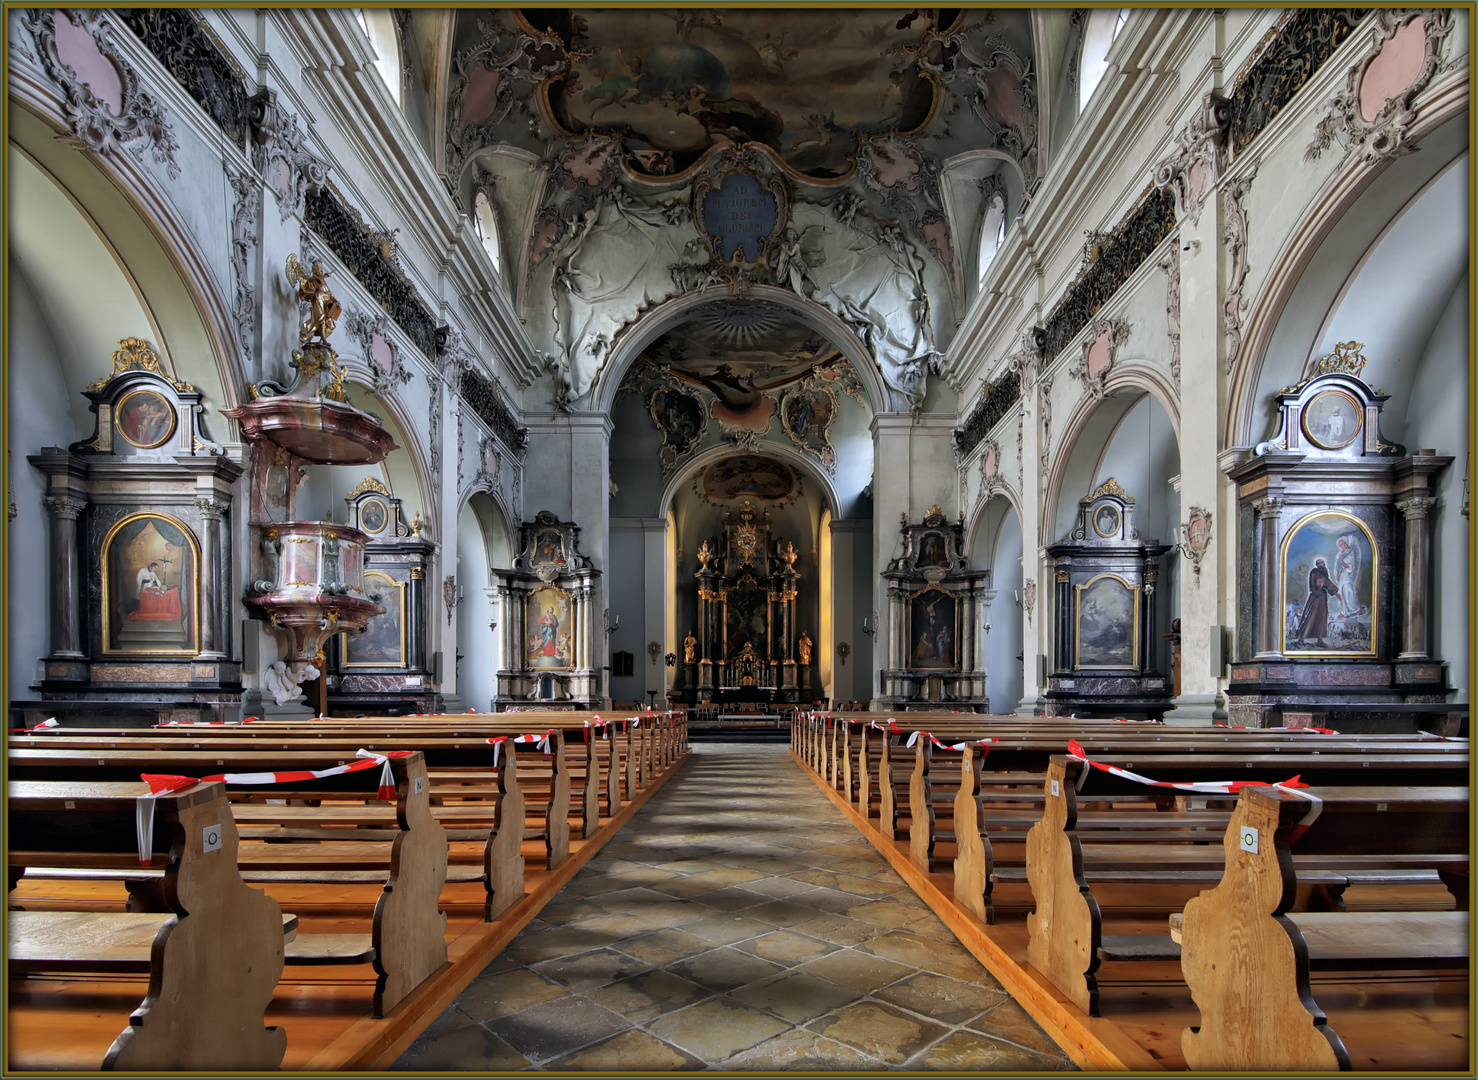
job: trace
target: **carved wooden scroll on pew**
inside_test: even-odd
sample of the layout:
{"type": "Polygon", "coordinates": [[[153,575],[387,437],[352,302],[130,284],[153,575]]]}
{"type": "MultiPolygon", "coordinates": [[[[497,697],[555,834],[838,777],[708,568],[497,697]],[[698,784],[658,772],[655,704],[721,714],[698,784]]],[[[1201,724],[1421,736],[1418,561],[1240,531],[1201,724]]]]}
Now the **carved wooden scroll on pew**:
{"type": "Polygon", "coordinates": [[[977,746],[966,744],[962,753],[960,787],[955,799],[954,824],[957,849],[953,878],[954,896],[978,917],[988,923],[994,923],[994,912],[988,900],[991,842],[986,833],[981,805],[980,788],[984,753],[977,746]]]}
{"type": "Polygon", "coordinates": [[[492,829],[485,847],[484,863],[487,893],[485,920],[492,921],[521,901],[524,895],[524,861],[521,851],[525,828],[525,799],[517,780],[517,753],[515,743],[510,740],[501,744],[503,756],[497,771],[497,801],[492,829]]]}
{"type": "MultiPolygon", "coordinates": [[[[168,829],[168,853],[162,891],[174,916],[159,930],[151,948],[149,991],[102,1062],[102,1068],[152,1072],[228,1069],[276,1070],[287,1048],[284,1030],[264,1026],[263,1018],[284,965],[283,917],[276,901],[242,882],[237,865],[238,836],[223,784],[199,784],[157,797],[155,830],[168,829]]],[[[48,820],[79,834],[70,818],[91,814],[99,823],[116,821],[124,844],[109,849],[137,861],[134,821],[135,798],[149,789],[139,783],[10,783],[10,825],[36,843],[48,843],[48,820]]],[[[83,833],[92,838],[106,831],[83,825],[83,833]]]]}
{"type": "Polygon", "coordinates": [[[933,754],[933,745],[928,737],[921,735],[914,746],[915,759],[909,782],[910,848],[910,860],[927,873],[931,870],[931,859],[935,844],[936,816],[933,804],[930,771],[933,754]]]}
{"type": "Polygon", "coordinates": [[[1025,861],[1036,911],[1028,915],[1029,941],[1028,954],[1031,964],[1048,977],[1075,1005],[1092,1016],[1097,1014],[1097,988],[1094,973],[1099,965],[1101,922],[1097,904],[1083,876],[1080,838],[1073,833],[1077,818],[1075,788],[1078,772],[1087,766],[1079,759],[1054,756],[1049,763],[1045,785],[1047,798],[1042,819],[1028,830],[1025,861]]]}
{"type": "Polygon", "coordinates": [[[389,879],[377,903],[373,923],[373,940],[377,977],[373,1015],[381,1018],[447,962],[448,952],[445,936],[447,917],[438,907],[447,872],[449,845],[445,830],[432,814],[428,798],[430,783],[423,755],[417,752],[398,767],[396,816],[400,831],[392,844],[389,879]]]}
{"type": "Polygon", "coordinates": [[[864,821],[869,820],[871,810],[870,803],[871,794],[870,773],[868,767],[868,746],[871,733],[869,724],[863,722],[859,727],[857,743],[857,778],[856,809],[864,821]]]}

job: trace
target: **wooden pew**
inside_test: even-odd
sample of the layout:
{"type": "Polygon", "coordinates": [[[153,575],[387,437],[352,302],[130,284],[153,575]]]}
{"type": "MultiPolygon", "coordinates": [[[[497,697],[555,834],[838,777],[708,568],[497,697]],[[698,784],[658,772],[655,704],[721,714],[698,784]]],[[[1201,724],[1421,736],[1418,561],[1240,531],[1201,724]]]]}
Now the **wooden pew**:
{"type": "MultiPolygon", "coordinates": [[[[1098,828],[1085,830],[1077,785],[1086,779],[1089,791],[1112,795],[1141,786],[1092,769],[1079,758],[1054,755],[1047,773],[1045,813],[1027,834],[1025,877],[1030,884],[1035,910],[1028,918],[1029,956],[1033,965],[1088,1015],[1099,1015],[1097,971],[1101,960],[1174,959],[1178,951],[1166,937],[1110,940],[1104,932],[1104,913],[1091,885],[1108,881],[1146,885],[1194,885],[1221,871],[1223,854],[1214,842],[1226,835],[1226,828],[1198,827],[1183,814],[1156,815],[1164,822],[1138,817],[1117,839],[1108,832],[1124,814],[1112,804],[1100,804],[1098,828]]],[[[1286,763],[1296,761],[1298,774],[1343,785],[1380,786],[1380,778],[1421,770],[1409,762],[1400,770],[1352,769],[1339,753],[1279,759],[1276,768],[1238,754],[1200,754],[1187,761],[1168,754],[1155,763],[1161,778],[1192,782],[1240,779],[1274,783],[1291,778],[1286,763]],[[1258,766],[1250,772],[1236,766],[1250,761],[1258,766]]],[[[1297,880],[1340,892],[1349,882],[1343,871],[1361,871],[1367,882],[1408,883],[1417,870],[1427,879],[1440,879],[1439,869],[1466,874],[1467,856],[1463,854],[1338,853],[1300,852],[1290,867],[1297,880]]],[[[1452,761],[1436,756],[1427,774],[1466,798],[1466,786],[1452,774],[1452,761]]],[[[1019,879],[1021,875],[994,868],[992,881],[1019,879]]]]}
{"type": "Polygon", "coordinates": [[[1468,854],[1472,837],[1466,788],[1314,788],[1304,793],[1259,787],[1243,789],[1224,841],[1224,876],[1216,887],[1189,901],[1178,923],[1183,974],[1202,1017],[1199,1025],[1182,1032],[1182,1048],[1191,1069],[1239,1071],[1349,1070],[1350,1054],[1311,995],[1310,970],[1425,970],[1469,966],[1469,917],[1466,911],[1292,913],[1298,856],[1387,853],[1418,857],[1468,854]],[[1312,806],[1308,794],[1319,798],[1319,816],[1299,834],[1312,806]]]}
{"type": "MultiPolygon", "coordinates": [[[[149,991],[101,1063],[102,1069],[143,1071],[268,1070],[279,1068],[287,1045],[283,1029],[264,1026],[264,1015],[284,964],[284,921],[277,902],[241,881],[236,864],[237,835],[223,784],[196,784],[156,798],[152,861],[163,869],[163,893],[172,914],[160,923],[149,950],[149,991]]],[[[150,794],[144,783],[10,783],[7,808],[12,839],[45,846],[80,862],[138,864],[139,854],[135,812],[139,797],[150,794]]],[[[45,952],[64,951],[71,965],[85,964],[89,952],[100,969],[113,959],[108,950],[126,945],[139,928],[103,918],[88,921],[88,940],[81,939],[73,917],[60,913],[26,913],[26,918],[10,922],[10,950],[34,962],[46,960],[45,952]],[[45,949],[44,939],[56,940],[60,922],[73,923],[66,950],[45,949]]]]}
{"type": "MultiPolygon", "coordinates": [[[[353,884],[375,879],[383,885],[369,917],[370,934],[341,936],[301,935],[293,944],[300,963],[373,963],[375,972],[374,1015],[383,1016],[446,963],[445,916],[437,908],[447,873],[448,840],[442,826],[431,816],[425,761],[419,752],[386,759],[395,781],[395,803],[362,804],[373,795],[380,766],[355,773],[292,781],[286,785],[238,785],[231,789],[239,800],[254,791],[279,800],[347,801],[348,805],[235,805],[232,828],[249,834],[234,850],[240,868],[266,875],[266,880],[353,884]]],[[[55,751],[12,750],[11,775],[119,780],[144,773],[175,775],[260,774],[297,769],[320,770],[327,764],[321,754],[299,756],[221,750],[55,751]]],[[[31,867],[46,877],[52,868],[108,870],[60,857],[52,847],[36,848],[9,850],[10,888],[31,867]]],[[[154,881],[135,884],[131,891],[138,907],[157,909],[168,898],[161,893],[150,903],[154,881]]]]}

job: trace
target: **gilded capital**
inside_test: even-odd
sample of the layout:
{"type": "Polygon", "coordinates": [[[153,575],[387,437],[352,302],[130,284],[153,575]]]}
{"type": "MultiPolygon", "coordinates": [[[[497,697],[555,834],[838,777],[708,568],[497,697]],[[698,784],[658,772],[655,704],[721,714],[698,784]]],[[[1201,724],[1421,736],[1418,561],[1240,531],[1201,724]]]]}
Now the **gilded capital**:
{"type": "Polygon", "coordinates": [[[1279,517],[1287,502],[1286,498],[1281,496],[1270,496],[1256,501],[1253,505],[1259,516],[1266,520],[1275,520],[1279,517]]]}

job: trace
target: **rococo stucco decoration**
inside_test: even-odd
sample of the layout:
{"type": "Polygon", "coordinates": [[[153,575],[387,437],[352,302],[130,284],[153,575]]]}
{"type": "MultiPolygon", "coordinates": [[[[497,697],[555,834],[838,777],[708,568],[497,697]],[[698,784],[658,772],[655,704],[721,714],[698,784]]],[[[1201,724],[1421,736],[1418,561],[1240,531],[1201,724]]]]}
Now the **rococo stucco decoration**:
{"type": "Polygon", "coordinates": [[[142,90],[138,73],[124,60],[107,17],[82,9],[42,9],[34,11],[23,23],[33,36],[44,71],[65,94],[63,108],[71,128],[73,145],[100,155],[124,149],[137,153],[147,150],[155,163],[164,167],[171,180],[179,178],[178,142],[165,117],[163,108],[148,91],[142,90]]]}
{"type": "Polygon", "coordinates": [[[1174,154],[1155,165],[1151,178],[1157,189],[1172,188],[1175,194],[1177,214],[1195,224],[1207,198],[1215,188],[1226,163],[1227,147],[1227,129],[1230,122],[1229,104],[1219,95],[1211,93],[1204,97],[1200,108],[1177,134],[1174,154]]]}
{"type": "Polygon", "coordinates": [[[251,99],[249,113],[252,140],[251,151],[253,165],[276,196],[280,217],[283,222],[304,213],[307,194],[327,186],[329,169],[326,163],[307,148],[305,135],[300,129],[297,116],[280,108],[274,91],[264,90],[251,99]]]}
{"type": "Polygon", "coordinates": [[[1442,41],[1454,28],[1448,11],[1442,9],[1406,10],[1377,10],[1371,44],[1364,57],[1347,72],[1345,88],[1330,101],[1330,113],[1317,124],[1316,134],[1304,153],[1306,160],[1315,161],[1336,139],[1370,165],[1409,152],[1407,128],[1416,120],[1415,98],[1429,83],[1440,67],[1442,41]]]}
{"type": "Polygon", "coordinates": [[[1092,398],[1096,400],[1105,397],[1107,379],[1113,367],[1118,349],[1127,342],[1129,335],[1129,324],[1123,318],[1096,318],[1089,324],[1088,335],[1082,345],[1081,356],[1069,367],[1069,372],[1080,379],[1092,398]]]}
{"type": "Polygon", "coordinates": [[[1240,354],[1243,339],[1242,318],[1250,301],[1242,295],[1249,267],[1248,258],[1248,218],[1246,200],[1259,163],[1254,161],[1223,191],[1225,222],[1223,239],[1228,248],[1231,264],[1223,308],[1223,325],[1226,349],[1225,370],[1231,372],[1240,354]]]}

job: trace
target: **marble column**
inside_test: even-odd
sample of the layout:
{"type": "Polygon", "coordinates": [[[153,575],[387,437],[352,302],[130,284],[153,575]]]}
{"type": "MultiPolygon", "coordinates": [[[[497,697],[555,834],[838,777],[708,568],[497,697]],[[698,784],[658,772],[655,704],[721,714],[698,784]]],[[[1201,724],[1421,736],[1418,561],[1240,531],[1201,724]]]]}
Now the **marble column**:
{"type": "Polygon", "coordinates": [[[78,520],[86,504],[83,500],[67,496],[49,496],[43,501],[51,516],[51,563],[53,580],[51,594],[51,657],[73,659],[85,657],[81,647],[80,594],[81,578],[78,554],[78,520]]]}
{"type": "Polygon", "coordinates": [[[423,567],[411,567],[406,585],[405,628],[407,646],[406,663],[410,668],[423,668],[427,666],[426,647],[426,622],[427,618],[426,605],[425,572],[423,567]]]}
{"type": "Polygon", "coordinates": [[[228,503],[208,496],[199,496],[194,500],[203,520],[201,543],[201,597],[200,656],[203,660],[224,658],[225,626],[222,616],[222,602],[228,591],[223,580],[222,565],[222,522],[228,503]]]}
{"type": "Polygon", "coordinates": [[[1287,500],[1279,496],[1270,496],[1253,503],[1258,515],[1260,534],[1260,551],[1258,573],[1258,614],[1256,659],[1281,659],[1280,632],[1283,616],[1281,611],[1278,566],[1279,518],[1287,500]]]}
{"type": "Polygon", "coordinates": [[[1404,633],[1401,652],[1397,658],[1401,661],[1423,660],[1428,658],[1426,624],[1428,606],[1428,511],[1435,501],[1432,497],[1416,496],[1401,501],[1396,504],[1405,517],[1404,606],[1404,633]]]}

